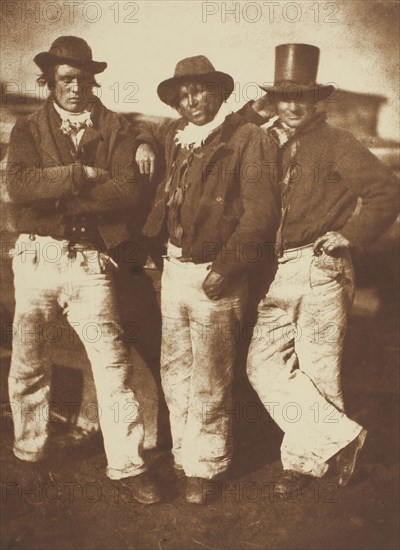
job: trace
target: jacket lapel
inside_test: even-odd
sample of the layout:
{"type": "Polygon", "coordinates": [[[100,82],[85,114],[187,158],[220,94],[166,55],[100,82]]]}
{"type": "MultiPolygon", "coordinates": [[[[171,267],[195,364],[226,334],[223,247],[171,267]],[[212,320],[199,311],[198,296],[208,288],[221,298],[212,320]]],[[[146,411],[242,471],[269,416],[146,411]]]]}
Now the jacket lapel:
{"type": "Polygon", "coordinates": [[[244,124],[246,123],[246,119],[234,113],[227,116],[220,129],[217,135],[213,138],[212,134],[209,138],[211,142],[204,153],[202,165],[203,165],[202,182],[205,182],[210,173],[208,167],[215,156],[222,150],[230,152],[230,150],[227,143],[235,132],[244,124]]]}
{"type": "Polygon", "coordinates": [[[97,150],[101,136],[99,131],[92,127],[86,128],[80,141],[76,153],[77,158],[84,157],[81,159],[88,159],[84,163],[89,161],[94,162],[93,153],[95,153],[97,150]]]}
{"type": "Polygon", "coordinates": [[[89,128],[86,128],[78,147],[77,156],[83,163],[94,163],[100,167],[106,169],[111,163],[113,153],[117,139],[118,133],[123,131],[120,123],[116,115],[105,108],[98,99],[94,104],[91,115],[93,126],[89,128]]]}
{"type": "Polygon", "coordinates": [[[48,126],[49,130],[48,134],[49,142],[45,145],[49,147],[48,152],[58,161],[65,165],[75,161],[75,152],[73,144],[68,135],[64,134],[61,130],[61,120],[54,108],[51,99],[47,105],[47,112],[48,126]]]}

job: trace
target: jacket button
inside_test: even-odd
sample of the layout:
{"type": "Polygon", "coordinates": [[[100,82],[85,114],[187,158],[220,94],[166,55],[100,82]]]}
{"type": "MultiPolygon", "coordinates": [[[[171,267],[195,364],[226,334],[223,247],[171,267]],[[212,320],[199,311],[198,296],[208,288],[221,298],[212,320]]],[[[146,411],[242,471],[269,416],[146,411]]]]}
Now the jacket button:
{"type": "Polygon", "coordinates": [[[77,231],[77,229],[74,225],[74,227],[72,227],[72,231],[75,232],[77,231]]]}
{"type": "Polygon", "coordinates": [[[222,203],[222,198],[223,197],[220,196],[216,197],[216,202],[220,203],[221,201],[222,203]]]}
{"type": "Polygon", "coordinates": [[[81,231],[82,233],[86,231],[86,228],[85,227],[81,227],[81,231]]]}

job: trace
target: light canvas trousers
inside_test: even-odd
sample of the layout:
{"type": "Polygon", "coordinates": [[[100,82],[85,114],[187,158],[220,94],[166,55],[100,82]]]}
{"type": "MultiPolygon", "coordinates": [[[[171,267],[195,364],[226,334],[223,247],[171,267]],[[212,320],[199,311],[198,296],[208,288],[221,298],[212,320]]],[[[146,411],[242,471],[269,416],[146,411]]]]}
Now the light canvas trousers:
{"type": "Polygon", "coordinates": [[[284,256],[280,259],[276,276],[268,292],[259,305],[258,317],[249,351],[247,369],[250,381],[265,406],[284,433],[281,449],[281,457],[283,468],[318,477],[324,476],[328,468],[327,460],[358,436],[362,428],[345,415],[340,374],[344,339],[347,323],[347,314],[354,298],[354,274],[350,255],[346,250],[341,257],[335,258],[324,254],[315,257],[311,246],[284,252],[284,256]]]}
{"type": "Polygon", "coordinates": [[[55,322],[57,310],[64,314],[83,344],[91,364],[97,394],[98,412],[108,464],[107,474],[112,480],[142,473],[145,469],[142,453],[144,431],[137,400],[128,383],[130,360],[123,341],[113,286],[113,263],[107,255],[92,249],[73,250],[69,248],[68,242],[40,236],[31,241],[28,235],[22,234],[17,241],[13,259],[13,264],[16,304],[13,332],[13,348],[9,382],[9,393],[15,432],[14,453],[18,458],[29,461],[37,461],[42,457],[48,436],[49,405],[51,366],[46,359],[46,345],[58,345],[62,328],[55,322]]]}
{"type": "Polygon", "coordinates": [[[232,453],[232,416],[226,412],[231,410],[232,399],[231,390],[234,364],[244,304],[247,294],[247,283],[243,280],[237,283],[228,295],[217,301],[210,300],[203,291],[202,286],[211,264],[196,264],[189,262],[182,262],[173,257],[180,250],[169,244],[168,255],[164,262],[161,292],[162,322],[161,369],[162,383],[167,405],[169,409],[175,464],[183,469],[187,476],[211,479],[227,470],[230,464],[232,453]]]}

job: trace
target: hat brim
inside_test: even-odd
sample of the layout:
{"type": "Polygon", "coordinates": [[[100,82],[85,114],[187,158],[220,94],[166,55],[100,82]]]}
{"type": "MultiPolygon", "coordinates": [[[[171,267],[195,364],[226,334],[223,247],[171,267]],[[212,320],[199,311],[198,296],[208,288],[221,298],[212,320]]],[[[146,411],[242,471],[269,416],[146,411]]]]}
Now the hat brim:
{"type": "Polygon", "coordinates": [[[271,100],[298,101],[311,98],[316,102],[325,99],[333,93],[336,88],[332,85],[325,85],[317,84],[308,86],[291,82],[287,82],[279,84],[275,84],[272,86],[258,86],[263,90],[271,94],[271,100]]]}
{"type": "Polygon", "coordinates": [[[224,100],[227,100],[231,94],[234,88],[234,82],[232,77],[225,73],[218,71],[213,71],[213,72],[202,74],[190,74],[171,78],[161,82],[157,89],[158,96],[163,102],[171,106],[176,106],[178,97],[177,90],[178,85],[191,80],[205,84],[216,84],[222,88],[224,96],[224,100]]]}
{"type": "Polygon", "coordinates": [[[57,56],[48,52],[43,52],[38,54],[34,57],[34,61],[42,71],[46,70],[51,66],[65,64],[80,68],[84,68],[94,74],[98,74],[104,71],[107,67],[107,62],[99,62],[91,60],[86,61],[82,61],[71,58],[65,57],[57,56]]]}

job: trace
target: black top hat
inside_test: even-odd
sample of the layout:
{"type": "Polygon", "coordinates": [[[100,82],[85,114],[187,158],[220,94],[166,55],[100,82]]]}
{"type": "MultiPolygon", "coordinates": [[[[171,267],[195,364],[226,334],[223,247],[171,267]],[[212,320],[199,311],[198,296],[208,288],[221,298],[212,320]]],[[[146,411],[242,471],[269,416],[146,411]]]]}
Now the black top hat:
{"type": "Polygon", "coordinates": [[[39,53],[34,57],[34,61],[39,67],[43,71],[53,65],[60,64],[65,64],[87,69],[94,74],[102,73],[107,67],[107,62],[101,62],[93,61],[92,56],[92,51],[86,41],[81,38],[74,36],[59,36],[53,43],[49,51],[39,53]]]}
{"type": "Polygon", "coordinates": [[[278,98],[299,100],[303,97],[313,94],[316,101],[324,99],[333,92],[335,86],[317,84],[316,82],[319,60],[320,51],[318,47],[307,44],[283,44],[277,46],[275,50],[275,71],[274,86],[260,86],[264,91],[273,92],[278,98]]]}
{"type": "Polygon", "coordinates": [[[177,84],[192,79],[197,81],[201,80],[204,83],[213,83],[225,85],[225,100],[230,96],[234,88],[234,83],[232,77],[225,73],[216,70],[208,58],[202,55],[198,55],[181,60],[177,63],[173,77],[160,83],[157,89],[158,96],[163,102],[174,107],[177,101],[177,84]]]}

